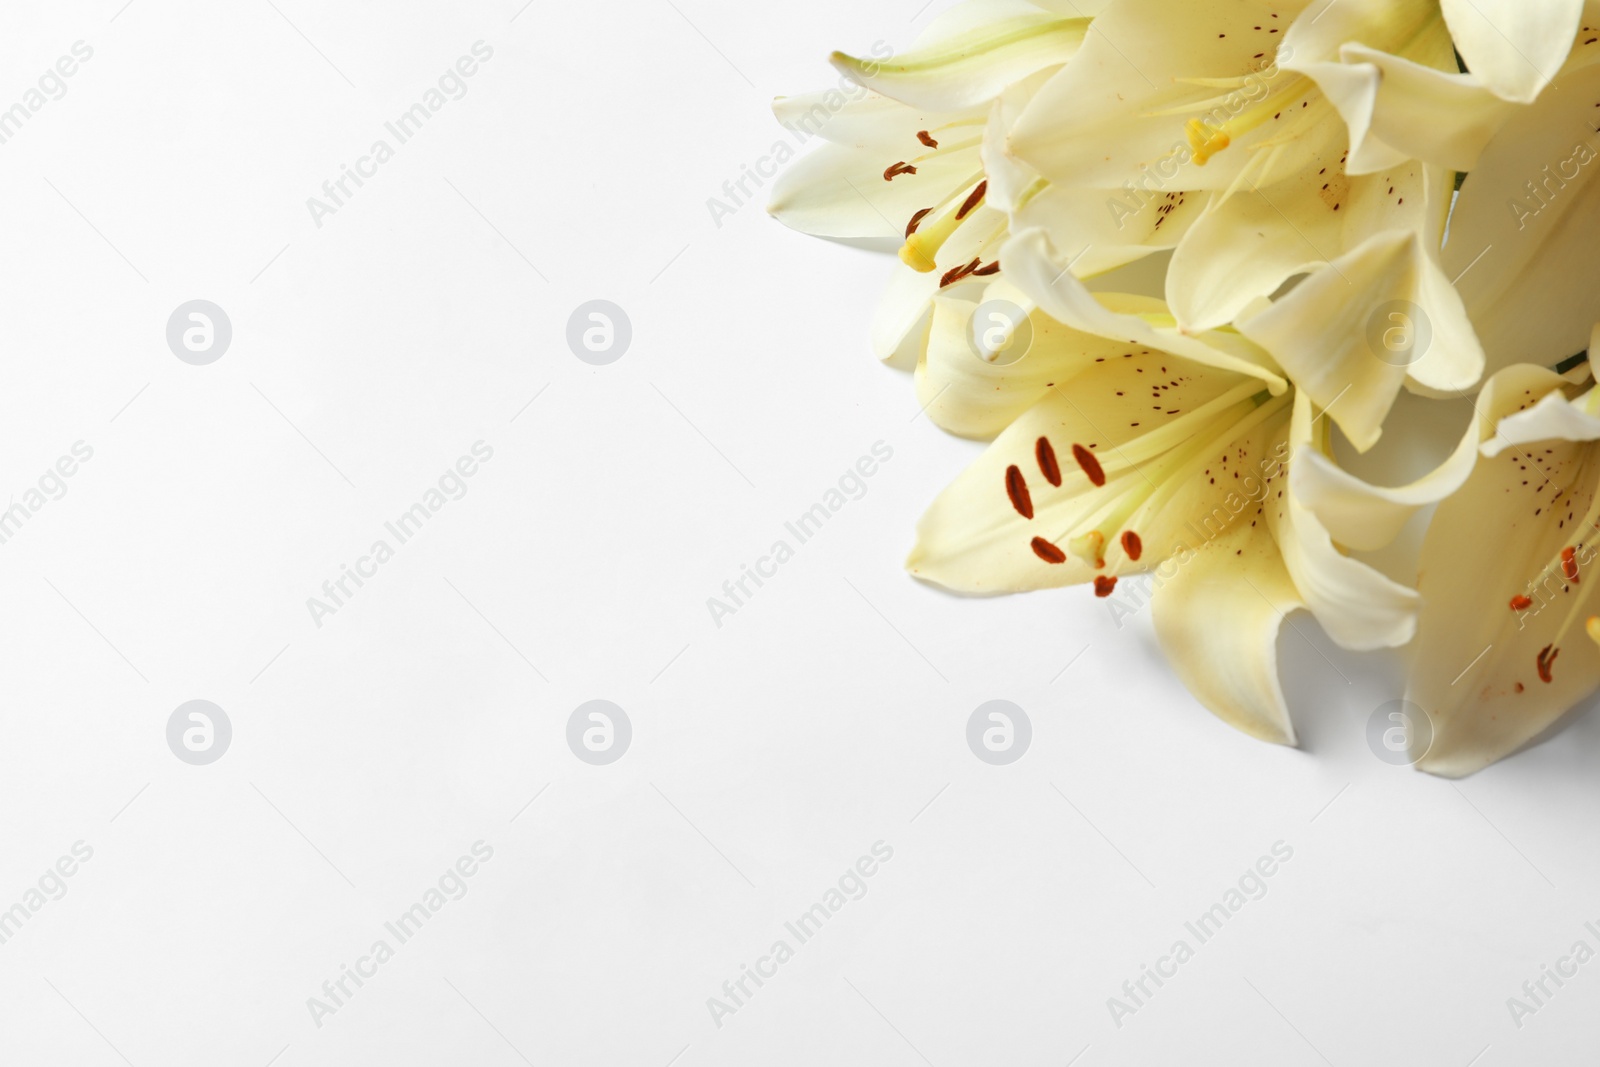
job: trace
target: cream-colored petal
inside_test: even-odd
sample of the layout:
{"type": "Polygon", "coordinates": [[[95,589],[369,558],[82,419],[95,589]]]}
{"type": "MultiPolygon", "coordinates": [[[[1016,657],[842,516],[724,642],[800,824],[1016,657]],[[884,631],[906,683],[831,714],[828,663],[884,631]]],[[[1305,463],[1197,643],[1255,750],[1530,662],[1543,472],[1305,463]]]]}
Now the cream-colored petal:
{"type": "Polygon", "coordinates": [[[1471,72],[1504,99],[1519,103],[1532,102],[1558,73],[1574,41],[1584,7],[1583,0],[1439,0],[1455,44],[1471,72]]]}
{"type": "Polygon", "coordinates": [[[775,118],[802,144],[819,137],[826,141],[846,146],[862,148],[874,145],[905,145],[910,151],[918,131],[956,122],[970,124],[974,134],[983,121],[984,109],[975,108],[953,113],[920,110],[843,80],[838,87],[774,99],[772,106],[775,118]]]}
{"type": "Polygon", "coordinates": [[[1031,0],[1034,4],[1042,9],[1052,12],[1062,17],[1083,17],[1090,18],[1098,16],[1116,0],[1031,0]]]}
{"type": "Polygon", "coordinates": [[[939,275],[917,272],[897,263],[891,274],[890,281],[876,307],[870,329],[870,343],[875,355],[881,360],[901,369],[913,368],[921,356],[929,331],[933,300],[939,291],[939,275]]]}
{"type": "Polygon", "coordinates": [[[1350,178],[1344,171],[1341,145],[1336,143],[1302,172],[1266,187],[1248,186],[1227,197],[1220,197],[1177,246],[1168,277],[1168,298],[1179,321],[1190,330],[1212,329],[1235,320],[1253,300],[1272,295],[1288,278],[1339,257],[1381,231],[1422,229],[1431,205],[1445,199],[1453,175],[1409,160],[1388,173],[1350,178]]]}
{"type": "Polygon", "coordinates": [[[1013,216],[1013,227],[1017,232],[1035,228],[1043,230],[1054,248],[1083,251],[1071,264],[1072,275],[1083,279],[1092,278],[1176,245],[1202,215],[1209,194],[1177,191],[1156,193],[1050,186],[1034,197],[1013,216]]]}
{"type": "Polygon", "coordinates": [[[1036,72],[1023,80],[1008,86],[990,106],[981,153],[988,184],[987,203],[1007,213],[1018,211],[1038,190],[1043,181],[1034,168],[1009,151],[1009,132],[1032,99],[1060,68],[1050,67],[1036,72]]]}
{"type": "Polygon", "coordinates": [[[1478,383],[1484,359],[1459,297],[1414,232],[1391,231],[1378,234],[1306,279],[1268,309],[1239,323],[1240,332],[1270,353],[1304,392],[1329,414],[1359,449],[1368,450],[1379,438],[1383,422],[1407,375],[1430,388],[1461,391],[1478,383]]]}
{"type": "Polygon", "coordinates": [[[1600,420],[1591,409],[1595,398],[1593,393],[1570,400],[1561,391],[1552,391],[1531,406],[1502,418],[1494,434],[1482,443],[1482,454],[1487,457],[1497,457],[1508,450],[1519,451],[1538,442],[1554,440],[1585,442],[1600,440],[1600,420]]]}
{"type": "Polygon", "coordinates": [[[1277,672],[1277,639],[1286,615],[1304,605],[1265,526],[1239,525],[1218,537],[1176,557],[1157,570],[1153,607],[1154,630],[1174,671],[1197,700],[1225,722],[1252,737],[1291,746],[1297,743],[1277,672]]]}
{"type": "Polygon", "coordinates": [[[1584,349],[1600,310],[1600,216],[1600,157],[1592,124],[1600,98],[1600,66],[1589,65],[1557,79],[1541,97],[1501,129],[1463,185],[1452,219],[1442,266],[1454,278],[1486,351],[1489,372],[1518,362],[1552,365],[1584,349]]]}
{"type": "Polygon", "coordinates": [[[1309,450],[1301,454],[1289,480],[1295,494],[1336,543],[1348,549],[1370,552],[1390,544],[1404,526],[1420,509],[1448,497],[1465,483],[1477,461],[1480,431],[1475,417],[1457,447],[1439,466],[1422,477],[1400,487],[1375,486],[1345,471],[1324,453],[1309,450]]]}
{"type": "Polygon", "coordinates": [[[1079,330],[1178,355],[1195,362],[1255,377],[1275,394],[1285,391],[1287,384],[1265,353],[1241,336],[1217,330],[1197,338],[1177,328],[1176,320],[1112,311],[1072,274],[1073,260],[1062,257],[1044,231],[1036,229],[1014,235],[1001,250],[1001,263],[1009,281],[1027,294],[1034,304],[1050,316],[1079,330]]]}
{"type": "Polygon", "coordinates": [[[918,108],[936,111],[952,111],[990,102],[1008,86],[1041,69],[1062,64],[1078,50],[1090,21],[1084,18],[1060,18],[1024,3],[1015,14],[994,19],[986,18],[957,32],[898,55],[854,57],[835,52],[832,63],[843,73],[879,93],[918,108]]]}
{"type": "MultiPolygon", "coordinates": [[[[1431,745],[1418,767],[1450,778],[1468,775],[1512,753],[1542,734],[1600,684],[1600,649],[1584,634],[1584,620],[1595,609],[1600,581],[1592,530],[1584,527],[1600,477],[1600,445],[1555,440],[1504,447],[1497,456],[1483,458],[1464,487],[1438,507],[1424,542],[1419,586],[1424,602],[1407,698],[1427,713],[1432,724],[1431,745]],[[1568,581],[1559,555],[1574,540],[1578,582],[1568,581]]],[[[1486,427],[1567,386],[1565,380],[1542,368],[1518,365],[1494,375],[1478,403],[1486,427]]]]}
{"type": "Polygon", "coordinates": [[[1506,104],[1475,77],[1459,73],[1450,36],[1435,0],[1319,0],[1288,30],[1282,66],[1313,78],[1344,120],[1350,135],[1349,174],[1360,175],[1393,169],[1412,157],[1460,170],[1470,167],[1498,123],[1508,115],[1506,104]]]}
{"type": "MultiPolygon", "coordinates": [[[[942,428],[962,436],[985,439],[996,436],[1032,406],[1098,363],[1121,359],[1129,350],[1126,344],[1074,330],[1036,311],[1030,315],[1027,298],[1004,281],[981,290],[937,297],[925,353],[917,371],[917,393],[930,418],[942,428]]],[[[1105,299],[1114,306],[1130,312],[1160,309],[1159,300],[1116,295],[1105,299]]]]}
{"type": "Polygon", "coordinates": [[[1341,552],[1317,517],[1293,490],[1293,470],[1306,452],[1313,449],[1313,404],[1304,392],[1296,392],[1291,437],[1290,482],[1267,502],[1266,517],[1299,594],[1330,638],[1343,647],[1359,651],[1404,645],[1413,637],[1420,600],[1416,592],[1389,579],[1371,567],[1341,552]]]}
{"type": "MultiPolygon", "coordinates": [[[[1305,5],[1303,0],[1270,3],[1265,0],[1119,0],[1093,21],[1079,53],[1035,97],[1012,131],[1011,150],[1057,184],[1106,189],[1152,180],[1163,190],[1227,189],[1250,159],[1249,148],[1277,134],[1276,109],[1263,107],[1268,96],[1301,105],[1294,75],[1285,75],[1271,64],[1286,28],[1305,5]],[[1186,127],[1188,119],[1220,113],[1233,117],[1260,109],[1261,124],[1203,165],[1193,162],[1186,127]],[[1244,87],[1232,90],[1201,84],[1208,79],[1245,79],[1244,87]]],[[[1294,170],[1299,160],[1285,158],[1285,169],[1294,170]]]]}
{"type": "Polygon", "coordinates": [[[1396,159],[1412,157],[1461,172],[1473,169],[1489,141],[1502,125],[1516,117],[1520,107],[1502,99],[1471,74],[1441,70],[1352,43],[1341,48],[1341,67],[1356,74],[1360,84],[1348,82],[1338,91],[1327,77],[1318,73],[1325,90],[1351,125],[1354,147],[1349,164],[1351,173],[1367,173],[1394,165],[1396,159]],[[1362,113],[1367,135],[1359,140],[1353,135],[1357,125],[1351,116],[1362,113]]]}
{"type": "Polygon", "coordinates": [[[885,168],[895,162],[880,144],[858,147],[827,143],[789,165],[774,184],[768,211],[787,226],[817,236],[855,239],[874,238],[890,241],[902,239],[905,226],[918,210],[941,203],[982,176],[976,146],[963,150],[937,152],[917,165],[916,173],[901,173],[885,180],[885,168]]]}

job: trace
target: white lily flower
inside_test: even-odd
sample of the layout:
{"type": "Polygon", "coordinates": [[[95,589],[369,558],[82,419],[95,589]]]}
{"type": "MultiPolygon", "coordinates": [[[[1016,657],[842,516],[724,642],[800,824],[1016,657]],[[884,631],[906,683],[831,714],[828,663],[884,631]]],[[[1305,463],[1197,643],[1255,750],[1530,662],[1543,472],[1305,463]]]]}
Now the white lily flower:
{"type": "Polygon", "coordinates": [[[1158,303],[1134,297],[1095,296],[1040,252],[1045,236],[1036,232],[1016,236],[1003,254],[1028,278],[1013,278],[1061,328],[1055,340],[1013,367],[954,373],[945,417],[976,429],[1009,422],[984,455],[935,501],[923,518],[907,565],[914,575],[966,593],[1006,593],[1092,582],[1098,595],[1109,596],[1121,575],[1155,574],[1155,628],[1170,662],[1200,702],[1235,727],[1262,739],[1293,745],[1294,733],[1277,676],[1275,643],[1286,613],[1308,607],[1337,643],[1354,649],[1399,646],[1412,638],[1418,595],[1342,552],[1329,531],[1337,528],[1345,543],[1369,549],[1387,541],[1416,509],[1452,491],[1471,471],[1476,434],[1436,473],[1400,490],[1370,487],[1336,468],[1327,455],[1327,431],[1307,394],[1291,389],[1262,350],[1230,331],[1183,335],[1158,303]]]}
{"type": "Polygon", "coordinates": [[[1424,542],[1419,586],[1425,601],[1407,696],[1431,721],[1431,746],[1413,754],[1420,769],[1452,778],[1471,774],[1535,741],[1600,684],[1600,623],[1590,622],[1600,611],[1600,569],[1595,569],[1600,524],[1600,393],[1540,367],[1518,364],[1494,375],[1480,397],[1482,456],[1463,490],[1440,505],[1424,542]]]}
{"type": "MultiPolygon", "coordinates": [[[[1299,273],[1338,259],[1375,235],[1392,229],[1441,234],[1453,176],[1444,169],[1404,157],[1385,156],[1382,166],[1363,170],[1349,164],[1352,141],[1339,106],[1315,78],[1297,68],[1296,34],[1306,38],[1321,14],[1366,41],[1417,64],[1456,68],[1449,35],[1435,0],[1330,0],[1311,5],[1271,0],[1119,0],[1095,19],[1078,54],[1038,91],[1011,131],[1010,149],[1059,190],[1120,189],[1125,209],[1179,196],[1201,217],[1186,221],[1169,274],[1167,297],[1180,321],[1191,330],[1216,329],[1299,273]]],[[[1059,248],[1074,243],[1052,234],[1059,248]]]]}
{"type": "Polygon", "coordinates": [[[777,100],[774,111],[785,125],[821,135],[829,142],[791,166],[777,181],[768,210],[791,227],[823,237],[900,240],[904,268],[896,272],[873,327],[873,345],[880,358],[891,358],[918,344],[933,296],[942,288],[972,277],[987,277],[998,271],[998,249],[1006,234],[1006,213],[988,205],[988,183],[982,151],[990,114],[1005,91],[1065,62],[1080,46],[1089,19],[1053,13],[1051,5],[1012,0],[968,0],[936,19],[910,52],[878,61],[835,54],[833,64],[866,93],[853,100],[836,91],[777,100]]]}

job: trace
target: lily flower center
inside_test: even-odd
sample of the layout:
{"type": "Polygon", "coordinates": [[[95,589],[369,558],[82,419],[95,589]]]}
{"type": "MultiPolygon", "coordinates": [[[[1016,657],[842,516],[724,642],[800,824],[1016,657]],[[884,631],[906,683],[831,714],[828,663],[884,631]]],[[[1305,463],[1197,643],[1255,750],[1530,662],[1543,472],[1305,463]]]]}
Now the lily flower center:
{"type": "Polygon", "coordinates": [[[1105,567],[1104,546],[1118,538],[1131,560],[1137,560],[1142,552],[1141,538],[1128,524],[1147,505],[1157,512],[1172,497],[1204,474],[1203,468],[1273,418],[1286,418],[1293,398],[1292,390],[1274,398],[1255,380],[1242,383],[1153,432],[1098,453],[1074,444],[1073,454],[1094,490],[1116,478],[1101,509],[1093,514],[1089,528],[1076,527],[1057,539],[1074,556],[1093,567],[1105,567]]]}
{"type": "Polygon", "coordinates": [[[1304,131],[1307,120],[1321,121],[1322,115],[1302,117],[1295,113],[1311,111],[1313,103],[1322,103],[1320,91],[1311,79],[1297,75],[1290,77],[1280,86],[1267,85],[1267,92],[1257,95],[1264,83],[1261,74],[1234,79],[1199,79],[1194,82],[1226,91],[1197,105],[1209,109],[1199,117],[1192,117],[1185,123],[1185,135],[1195,163],[1201,166],[1244,136],[1271,122],[1284,120],[1286,116],[1293,116],[1281,131],[1265,144],[1282,143],[1304,131]],[[1241,107],[1241,100],[1253,101],[1241,107]]]}

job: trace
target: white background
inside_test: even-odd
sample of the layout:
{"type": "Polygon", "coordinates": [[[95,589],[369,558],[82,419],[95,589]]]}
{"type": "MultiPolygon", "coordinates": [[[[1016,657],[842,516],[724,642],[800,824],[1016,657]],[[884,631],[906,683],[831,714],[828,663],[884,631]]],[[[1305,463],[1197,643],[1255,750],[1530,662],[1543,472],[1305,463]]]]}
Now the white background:
{"type": "Polygon", "coordinates": [[[1589,964],[1518,1030],[1505,1002],[1600,920],[1595,720],[1457,786],[1383,764],[1367,749],[1366,720],[1402,686],[1398,662],[1339,654],[1302,615],[1281,651],[1304,750],[1277,750],[1232,733],[1194,703],[1164,669],[1144,613],[1121,626],[1084,590],[983,602],[920,587],[900,570],[916,516],[976,450],[920,418],[908,376],[875,363],[864,338],[886,260],[786,232],[753,203],[716,226],[705,202],[785,136],[766,112],[770,97],[831,82],[827,51],[905,45],[930,15],[904,3],[739,4],[709,0],[390,2],[102,0],[7,5],[0,21],[0,108],[82,39],[95,55],[1,150],[0,496],[19,500],[80,439],[94,456],[0,551],[0,655],[6,665],[0,755],[0,909],[11,906],[80,839],[94,855],[0,951],[0,1063],[136,1067],[469,1064],[727,1065],[1560,1064],[1591,1063],[1600,962],[1589,964]],[[495,50],[468,88],[319,229],[305,204],[480,39],[495,50]],[[736,615],[715,627],[705,603],[880,440],[894,459],[736,615]],[[305,605],[480,439],[495,455],[413,541],[319,628],[305,605]],[[467,887],[320,1027],[306,1005],[479,839],[495,850],[467,887]],[[1107,1004],[1279,840],[1294,858],[1135,1015],[1114,1026],[1107,1004]],[[720,1028],[706,1005],[880,839],[894,858],[720,1028]],[[967,716],[997,697],[1027,709],[1035,739],[1020,763],[988,767],[966,748],[967,716]],[[600,297],[627,309],[633,346],[611,367],[582,364],[564,342],[572,309],[600,297]],[[568,715],[595,697],[626,708],[635,738],[619,763],[589,767],[566,747],[568,715]],[[194,768],[167,749],[167,717],[196,697],[225,708],[235,736],[220,762],[194,768]],[[226,309],[235,339],[217,363],[191,367],[167,349],[167,316],[196,297],[226,309]]]}

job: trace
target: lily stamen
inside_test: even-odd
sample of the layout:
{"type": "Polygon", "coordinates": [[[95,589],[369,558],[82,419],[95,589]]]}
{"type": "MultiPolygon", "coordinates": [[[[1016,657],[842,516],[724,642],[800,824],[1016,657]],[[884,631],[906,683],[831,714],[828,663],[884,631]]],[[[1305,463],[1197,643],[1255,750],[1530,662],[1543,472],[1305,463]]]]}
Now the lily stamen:
{"type": "Polygon", "coordinates": [[[986,182],[980,173],[973,178],[970,184],[963,185],[957,194],[930,211],[947,209],[930,225],[913,229],[899,252],[900,261],[920,273],[930,273],[937,269],[937,257],[943,246],[982,201],[986,192],[986,182]]]}
{"type": "MultiPolygon", "coordinates": [[[[1216,108],[1203,117],[1190,119],[1185,125],[1185,132],[1195,164],[1203,166],[1214,156],[1229,147],[1234,141],[1271,121],[1281,118],[1283,113],[1314,91],[1315,85],[1308,78],[1296,77],[1280,92],[1269,91],[1258,103],[1218,122],[1206,121],[1218,117],[1216,108]]],[[[1240,79],[1241,88],[1247,79],[1240,79]]]]}
{"type": "Polygon", "coordinates": [[[1087,533],[1073,538],[1068,543],[1068,549],[1073,556],[1096,568],[1104,566],[1104,548],[1107,538],[1098,530],[1092,530],[1087,533]]]}

